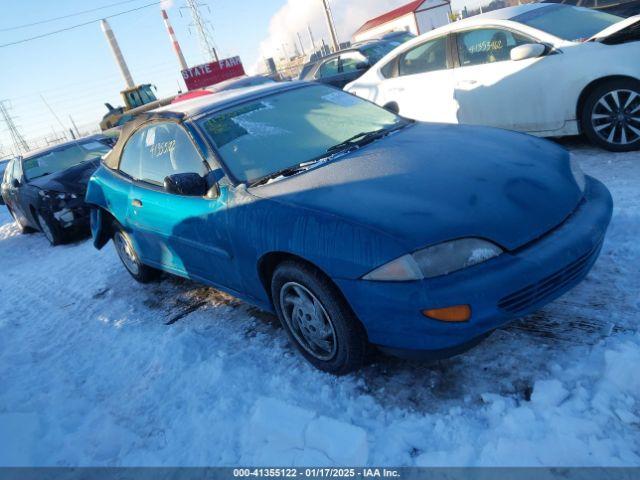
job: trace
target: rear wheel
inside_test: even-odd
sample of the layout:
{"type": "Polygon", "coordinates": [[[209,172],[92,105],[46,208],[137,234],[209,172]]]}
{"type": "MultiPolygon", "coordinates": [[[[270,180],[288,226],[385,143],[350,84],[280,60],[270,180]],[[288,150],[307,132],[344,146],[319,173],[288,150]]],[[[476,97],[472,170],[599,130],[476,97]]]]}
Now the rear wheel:
{"type": "Polygon", "coordinates": [[[318,270],[301,262],[289,261],[277,267],[272,279],[271,292],[278,316],[291,341],[305,358],[317,368],[329,373],[340,375],[359,369],[365,362],[368,352],[368,343],[364,329],[334,285],[318,270]]]}
{"type": "Polygon", "coordinates": [[[158,279],[161,273],[160,271],[142,264],[128,234],[121,228],[116,228],[113,238],[116,251],[125,268],[134,279],[141,283],[148,283],[158,279]]]}
{"type": "Polygon", "coordinates": [[[608,150],[620,152],[640,149],[640,82],[629,79],[621,79],[605,82],[590,93],[585,102],[581,115],[581,124],[584,132],[591,142],[608,150]]]}
{"type": "Polygon", "coordinates": [[[27,234],[35,232],[36,231],[32,228],[27,226],[24,226],[20,220],[15,213],[14,213],[9,205],[6,205],[7,209],[8,209],[9,213],[15,222],[18,227],[21,234],[27,234]]]}
{"type": "Polygon", "coordinates": [[[63,242],[63,233],[62,228],[57,220],[51,215],[44,212],[37,212],[36,217],[41,231],[52,246],[56,246],[63,242]]]}

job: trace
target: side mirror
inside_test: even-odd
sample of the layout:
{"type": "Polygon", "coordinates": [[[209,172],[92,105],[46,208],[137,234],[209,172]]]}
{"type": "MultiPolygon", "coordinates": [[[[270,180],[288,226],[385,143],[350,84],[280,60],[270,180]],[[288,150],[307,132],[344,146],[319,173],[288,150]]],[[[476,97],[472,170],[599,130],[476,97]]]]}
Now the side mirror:
{"type": "Polygon", "coordinates": [[[510,53],[510,57],[512,61],[518,61],[527,59],[536,58],[542,56],[546,52],[547,48],[544,44],[530,43],[532,44],[527,44],[521,45],[512,49],[510,53]]]}
{"type": "Polygon", "coordinates": [[[370,64],[366,62],[360,62],[356,64],[356,70],[366,70],[370,68],[370,64]]]}
{"type": "Polygon", "coordinates": [[[181,173],[167,176],[164,181],[164,188],[169,193],[185,196],[205,196],[209,190],[206,179],[195,173],[181,173]]]}
{"type": "Polygon", "coordinates": [[[208,199],[212,199],[217,198],[220,194],[220,189],[218,183],[224,176],[224,172],[220,167],[211,171],[205,176],[205,180],[207,185],[208,190],[206,195],[208,199]]]}

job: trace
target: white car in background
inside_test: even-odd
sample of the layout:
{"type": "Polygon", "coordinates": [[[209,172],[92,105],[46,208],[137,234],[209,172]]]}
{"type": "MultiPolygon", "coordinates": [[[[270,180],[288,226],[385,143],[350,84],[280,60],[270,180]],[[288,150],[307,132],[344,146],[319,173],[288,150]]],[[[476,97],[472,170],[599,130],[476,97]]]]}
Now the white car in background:
{"type": "Polygon", "coordinates": [[[450,24],[409,41],[388,54],[358,80],[347,85],[345,90],[414,119],[424,121],[486,125],[520,131],[540,136],[562,136],[583,133],[594,143],[613,151],[628,151],[640,148],[640,15],[626,19],[597,11],[564,5],[539,3],[501,9],[450,24]]]}

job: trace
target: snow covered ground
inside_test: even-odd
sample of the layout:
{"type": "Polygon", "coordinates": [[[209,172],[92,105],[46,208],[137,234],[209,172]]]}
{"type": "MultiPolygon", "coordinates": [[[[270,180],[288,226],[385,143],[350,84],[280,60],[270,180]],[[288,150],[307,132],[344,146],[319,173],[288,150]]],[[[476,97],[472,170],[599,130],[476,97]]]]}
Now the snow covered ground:
{"type": "Polygon", "coordinates": [[[19,235],[4,207],[0,211],[0,465],[76,466],[199,465],[469,465],[640,465],[640,224],[640,153],[609,154],[573,141],[567,145],[578,155],[585,170],[608,184],[615,201],[614,217],[602,255],[586,282],[541,311],[497,333],[467,354],[431,365],[383,357],[359,373],[339,379],[316,371],[297,356],[274,318],[215,291],[173,277],[145,287],[135,283],[120,264],[111,245],[99,252],[87,241],[51,249],[41,234],[19,235]]]}

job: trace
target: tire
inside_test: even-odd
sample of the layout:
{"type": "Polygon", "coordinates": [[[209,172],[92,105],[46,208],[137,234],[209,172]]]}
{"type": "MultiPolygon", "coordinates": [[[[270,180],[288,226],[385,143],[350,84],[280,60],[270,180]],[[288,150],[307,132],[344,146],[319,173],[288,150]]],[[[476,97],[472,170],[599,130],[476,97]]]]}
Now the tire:
{"type": "Polygon", "coordinates": [[[580,114],[580,120],[582,129],[587,138],[594,144],[610,151],[623,152],[640,149],[640,81],[629,79],[619,79],[604,82],[593,90],[586,99],[580,114]]]}
{"type": "Polygon", "coordinates": [[[305,359],[320,370],[336,375],[343,375],[356,370],[364,365],[369,351],[367,337],[364,329],[338,290],[328,278],[316,269],[301,262],[287,261],[278,266],[273,275],[271,285],[271,293],[276,312],[289,338],[305,359]]]}
{"type": "Polygon", "coordinates": [[[64,241],[64,233],[58,221],[51,215],[49,213],[38,211],[35,216],[41,231],[52,246],[56,246],[60,244],[64,241]]]}
{"type": "Polygon", "coordinates": [[[21,234],[30,234],[36,232],[34,231],[37,231],[30,227],[26,226],[22,224],[9,206],[10,205],[6,205],[7,210],[8,208],[9,213],[18,227],[21,234]]]}
{"type": "Polygon", "coordinates": [[[120,227],[114,228],[113,240],[116,251],[127,272],[139,283],[149,283],[158,279],[162,273],[159,270],[142,264],[128,234],[120,227]]]}

